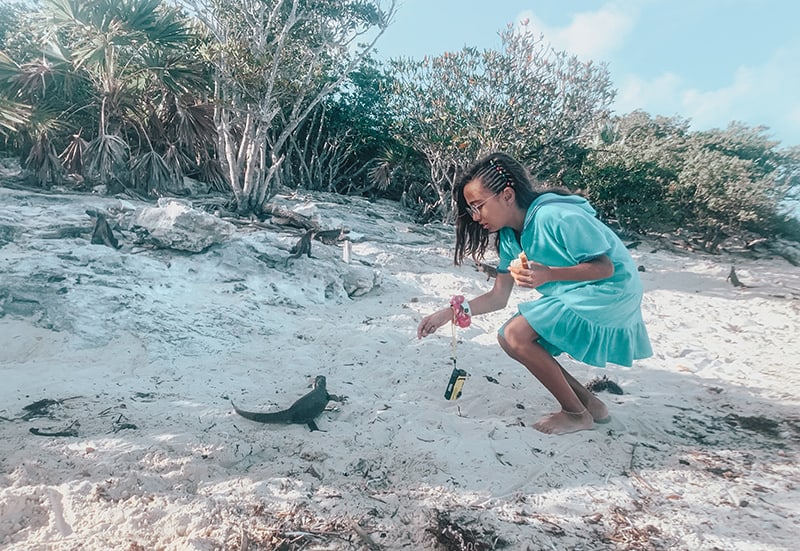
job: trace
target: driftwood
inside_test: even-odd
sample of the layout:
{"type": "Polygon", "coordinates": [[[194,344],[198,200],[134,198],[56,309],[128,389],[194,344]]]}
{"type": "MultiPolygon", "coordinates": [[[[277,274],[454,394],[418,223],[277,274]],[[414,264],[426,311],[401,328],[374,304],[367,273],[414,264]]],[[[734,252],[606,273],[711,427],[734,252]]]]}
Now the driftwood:
{"type": "Polygon", "coordinates": [[[38,436],[51,437],[75,437],[79,436],[77,429],[79,425],[76,420],[65,429],[60,431],[48,431],[42,430],[38,428],[33,427],[29,429],[30,433],[38,436]]]}
{"type": "Polygon", "coordinates": [[[756,238],[749,241],[744,245],[745,249],[752,250],[756,247],[763,244],[768,243],[769,240],[766,238],[756,238]]]}

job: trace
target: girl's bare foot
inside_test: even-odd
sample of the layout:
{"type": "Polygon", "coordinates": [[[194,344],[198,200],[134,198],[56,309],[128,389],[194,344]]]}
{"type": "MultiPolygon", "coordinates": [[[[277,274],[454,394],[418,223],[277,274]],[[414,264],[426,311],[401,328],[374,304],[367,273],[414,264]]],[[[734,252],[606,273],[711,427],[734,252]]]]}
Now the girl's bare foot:
{"type": "Polygon", "coordinates": [[[546,434],[563,434],[583,430],[592,429],[594,422],[593,415],[586,409],[580,412],[568,412],[563,410],[549,415],[541,419],[534,424],[534,428],[546,434]]]}
{"type": "Polygon", "coordinates": [[[583,403],[586,408],[592,416],[595,422],[600,423],[606,423],[610,421],[610,417],[606,405],[598,398],[592,394],[591,394],[587,401],[583,403]]]}

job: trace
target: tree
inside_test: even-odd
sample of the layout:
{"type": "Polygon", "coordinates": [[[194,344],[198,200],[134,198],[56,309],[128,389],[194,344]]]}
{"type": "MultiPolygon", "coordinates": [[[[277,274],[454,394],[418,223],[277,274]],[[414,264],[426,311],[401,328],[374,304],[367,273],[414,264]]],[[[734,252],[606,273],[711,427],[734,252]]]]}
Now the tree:
{"type": "Polygon", "coordinates": [[[323,101],[332,94],[370,51],[389,23],[394,12],[394,0],[385,5],[379,0],[196,0],[191,3],[193,11],[203,24],[209,39],[208,58],[215,68],[215,99],[218,105],[215,118],[223,164],[240,213],[259,212],[283,182],[282,167],[292,144],[291,139],[298,128],[323,101]],[[371,33],[366,44],[356,42],[371,33]]]}
{"type": "MultiPolygon", "coordinates": [[[[177,161],[182,160],[185,167],[198,164],[208,156],[207,144],[213,144],[213,124],[204,124],[202,116],[210,116],[211,110],[198,107],[197,95],[210,90],[205,79],[208,72],[189,55],[192,35],[183,14],[159,0],[43,0],[42,9],[27,15],[28,28],[20,29],[5,43],[19,59],[19,74],[7,84],[22,101],[33,107],[32,123],[19,134],[24,141],[28,134],[31,150],[42,151],[42,144],[63,147],[62,160],[74,170],[80,170],[88,180],[102,183],[127,182],[130,170],[144,192],[159,191],[173,182],[183,172],[177,161]],[[159,177],[145,181],[135,177],[143,163],[164,168],[148,173],[159,177]],[[184,115],[184,124],[170,124],[176,112],[184,115]],[[174,159],[170,165],[170,150],[174,159]]],[[[27,167],[35,174],[48,175],[35,164],[49,157],[38,154],[28,158],[27,167]]]]}
{"type": "Polygon", "coordinates": [[[768,138],[766,127],[749,127],[740,123],[731,123],[727,129],[689,132],[689,120],[679,118],[652,117],[641,110],[615,118],[600,134],[583,168],[585,191],[606,220],[618,223],[621,229],[639,233],[680,230],[692,236],[693,245],[714,253],[725,238],[749,232],[767,236],[790,232],[794,226],[783,219],[782,203],[792,185],[797,185],[800,166],[797,150],[778,150],[778,142],[768,138]]]}
{"type": "Polygon", "coordinates": [[[681,224],[682,209],[674,193],[685,159],[690,121],[677,117],[652,117],[641,110],[613,118],[599,133],[581,169],[582,190],[590,199],[604,220],[622,230],[637,233],[655,230],[669,231],[681,224]]]}
{"type": "Polygon", "coordinates": [[[586,146],[609,115],[608,109],[614,95],[606,68],[554,50],[524,24],[515,30],[511,25],[501,34],[502,50],[480,50],[468,47],[460,51],[418,61],[403,59],[391,61],[398,81],[395,97],[399,136],[411,147],[424,155],[430,167],[430,183],[433,193],[430,211],[447,219],[452,211],[450,194],[459,169],[488,151],[502,150],[519,158],[528,165],[534,175],[555,184],[571,185],[586,153],[586,146]]]}
{"type": "Polygon", "coordinates": [[[390,152],[401,148],[391,134],[392,115],[389,106],[389,94],[392,89],[392,76],[375,60],[369,56],[347,78],[336,91],[317,106],[291,137],[282,180],[289,182],[303,182],[305,187],[347,194],[379,194],[386,197],[399,198],[402,191],[400,173],[386,162],[390,152]]]}
{"type": "Polygon", "coordinates": [[[779,142],[768,139],[766,126],[750,127],[733,121],[725,130],[712,130],[694,133],[688,143],[685,160],[673,195],[679,197],[693,227],[703,233],[703,249],[716,251],[720,243],[729,236],[748,230],[768,235],[774,234],[775,230],[771,223],[779,209],[780,202],[786,195],[789,183],[784,176],[790,159],[777,148],[779,142]]]}
{"type": "Polygon", "coordinates": [[[19,75],[20,70],[16,63],[2,51],[0,51],[0,132],[3,136],[8,137],[14,132],[25,125],[30,120],[30,106],[26,104],[15,101],[15,95],[14,88],[12,84],[19,75]]]}

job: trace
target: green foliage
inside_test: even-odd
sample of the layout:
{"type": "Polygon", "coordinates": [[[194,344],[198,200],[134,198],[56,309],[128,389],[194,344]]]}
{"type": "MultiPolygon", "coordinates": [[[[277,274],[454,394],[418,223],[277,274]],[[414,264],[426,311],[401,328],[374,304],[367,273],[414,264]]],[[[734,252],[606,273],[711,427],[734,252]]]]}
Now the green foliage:
{"type": "Polygon", "coordinates": [[[0,49],[0,134],[8,136],[14,131],[24,126],[30,117],[30,109],[29,105],[15,101],[17,95],[14,91],[14,83],[20,73],[20,69],[16,63],[6,54],[0,49]]]}
{"type": "Polygon", "coordinates": [[[768,236],[781,232],[781,202],[800,171],[797,154],[777,149],[778,142],[766,138],[766,128],[733,123],[725,130],[689,132],[688,121],[677,118],[651,117],[642,111],[615,118],[614,125],[602,131],[582,171],[586,192],[605,218],[624,229],[636,232],[681,230],[697,234],[696,244],[707,250],[714,252],[725,238],[747,231],[768,236]]]}
{"type": "Polygon", "coordinates": [[[38,136],[32,146],[25,162],[25,168],[28,169],[31,176],[35,182],[43,187],[48,188],[52,185],[59,185],[63,180],[63,169],[53,146],[46,132],[42,132],[38,136]]]}
{"type": "Polygon", "coordinates": [[[24,125],[29,120],[30,112],[29,106],[21,103],[16,102],[0,97],[0,135],[8,136],[13,132],[24,125]]]}
{"type": "Polygon", "coordinates": [[[85,152],[84,175],[91,180],[107,185],[113,181],[122,177],[127,165],[129,154],[128,146],[119,136],[111,134],[103,134],[89,142],[85,152]]]}
{"type": "Polygon", "coordinates": [[[523,160],[537,178],[585,192],[608,222],[632,232],[682,231],[708,250],[715,250],[726,237],[747,232],[800,239],[800,223],[788,212],[789,200],[800,201],[800,148],[780,149],[764,128],[734,123],[725,129],[691,133],[687,119],[651,116],[639,111],[611,118],[608,109],[614,94],[606,68],[554,50],[524,25],[502,31],[500,51],[469,48],[420,60],[398,59],[382,65],[366,56],[394,13],[394,1],[377,0],[187,0],[185,13],[163,0],[43,0],[42,4],[0,3],[0,134],[22,161],[31,179],[45,187],[86,178],[87,183],[130,183],[135,191],[158,194],[177,189],[184,174],[210,183],[215,190],[234,191],[240,212],[257,212],[279,185],[398,198],[423,221],[452,216],[451,188],[461,169],[487,151],[502,150],[523,160]],[[355,45],[369,30],[373,41],[355,45]]]}
{"type": "Polygon", "coordinates": [[[350,186],[338,175],[352,171],[353,148],[361,145],[350,140],[354,133],[347,127],[329,127],[329,121],[336,116],[331,105],[323,105],[368,53],[386,26],[394,9],[394,0],[384,9],[384,0],[316,0],[311,2],[279,0],[197,0],[192,7],[204,25],[208,46],[203,51],[215,68],[216,100],[220,109],[217,126],[221,148],[220,161],[230,181],[240,213],[259,212],[281,184],[329,187],[350,186]],[[358,39],[374,31],[370,42],[359,43],[358,39]]]}
{"type": "Polygon", "coordinates": [[[389,151],[399,151],[403,149],[391,135],[391,114],[389,110],[389,94],[392,88],[392,77],[373,59],[367,57],[356,70],[349,74],[339,88],[316,107],[291,138],[292,146],[284,164],[284,181],[291,185],[300,184],[306,187],[348,194],[376,195],[398,199],[403,191],[402,171],[388,169],[390,162],[386,158],[389,151]]]}
{"type": "Polygon", "coordinates": [[[169,189],[174,181],[174,173],[160,155],[153,151],[151,151],[138,156],[131,162],[131,181],[137,189],[145,192],[162,191],[169,189]]]}
{"type": "Polygon", "coordinates": [[[534,174],[557,184],[573,184],[586,153],[588,142],[608,116],[608,108],[614,95],[605,66],[581,62],[575,57],[554,50],[524,26],[517,29],[510,27],[501,33],[502,49],[481,51],[467,47],[460,51],[417,61],[401,59],[391,61],[398,76],[393,98],[399,138],[408,146],[423,154],[430,166],[430,184],[436,196],[434,208],[446,219],[452,212],[450,191],[459,169],[486,152],[502,150],[526,162],[534,174]]]}
{"type": "Polygon", "coordinates": [[[581,188],[591,200],[605,220],[627,231],[635,232],[669,230],[680,224],[680,212],[670,199],[670,193],[675,187],[683,162],[683,154],[688,133],[688,121],[679,118],[651,117],[644,112],[636,111],[630,114],[617,117],[599,132],[588,156],[581,169],[581,188]]]}
{"type": "Polygon", "coordinates": [[[58,122],[58,131],[48,131],[53,146],[64,151],[61,156],[70,172],[85,167],[87,180],[105,183],[113,179],[126,180],[131,167],[117,162],[131,151],[135,154],[155,149],[163,155],[172,143],[179,143],[184,157],[194,160],[193,170],[199,174],[199,163],[214,153],[216,135],[210,109],[202,107],[200,99],[210,92],[208,69],[191,54],[191,48],[196,45],[188,21],[179,11],[160,0],[43,0],[40,10],[18,13],[19,21],[7,34],[6,47],[16,58],[13,75],[5,71],[10,67],[0,59],[0,96],[15,98],[21,105],[31,105],[31,115],[25,122],[29,128],[17,128],[17,146],[24,153],[33,145],[25,136],[38,134],[40,125],[54,126],[58,122]],[[96,145],[79,150],[72,136],[82,136],[96,145]],[[103,172],[110,165],[117,174],[103,172]],[[175,120],[188,113],[180,122],[175,120]]]}

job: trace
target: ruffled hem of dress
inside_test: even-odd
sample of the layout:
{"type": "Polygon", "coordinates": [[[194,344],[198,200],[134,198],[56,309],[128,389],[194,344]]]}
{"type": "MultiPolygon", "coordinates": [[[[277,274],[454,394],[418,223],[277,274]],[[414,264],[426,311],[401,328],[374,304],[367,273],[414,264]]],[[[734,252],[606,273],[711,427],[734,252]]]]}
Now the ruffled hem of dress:
{"type": "Polygon", "coordinates": [[[605,367],[608,363],[631,367],[634,360],[642,359],[652,356],[651,344],[643,321],[639,321],[627,327],[607,327],[598,325],[579,316],[554,297],[547,297],[528,303],[521,304],[519,308],[520,312],[540,337],[539,343],[555,357],[564,352],[584,363],[598,367],[605,367]]]}

